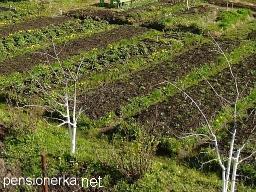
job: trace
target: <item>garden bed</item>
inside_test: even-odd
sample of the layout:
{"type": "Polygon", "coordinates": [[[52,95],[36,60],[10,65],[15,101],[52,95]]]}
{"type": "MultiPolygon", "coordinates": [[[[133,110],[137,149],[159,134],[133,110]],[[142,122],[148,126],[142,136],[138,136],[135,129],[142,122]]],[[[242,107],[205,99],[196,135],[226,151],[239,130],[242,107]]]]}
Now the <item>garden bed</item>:
{"type": "MultiPolygon", "coordinates": [[[[214,50],[214,46],[206,44],[198,48],[193,49],[186,52],[174,58],[172,61],[160,63],[155,67],[141,71],[130,76],[128,81],[118,81],[112,84],[104,85],[84,95],[81,95],[82,104],[86,110],[85,111],[86,115],[93,119],[97,119],[107,114],[108,112],[113,111],[120,115],[120,107],[128,102],[134,97],[141,96],[150,93],[152,90],[164,85],[169,81],[174,81],[188,73],[193,69],[199,67],[204,64],[214,62],[218,56],[218,52],[214,50]]],[[[226,52],[231,51],[237,44],[237,42],[222,41],[221,45],[226,52]]]]}
{"type": "MultiPolygon", "coordinates": [[[[56,45],[56,49],[58,53],[60,50],[59,57],[62,60],[67,59],[67,58],[78,54],[82,51],[88,51],[94,48],[105,48],[108,44],[127,38],[132,38],[132,37],[146,32],[146,29],[144,28],[129,26],[122,26],[107,32],[98,33],[91,37],[87,38],[80,39],[69,42],[64,45],[56,45]]],[[[0,63],[0,74],[9,74],[15,72],[25,72],[29,70],[35,66],[39,64],[47,64],[57,61],[52,57],[47,56],[46,53],[51,56],[55,56],[53,48],[49,48],[45,50],[40,50],[36,52],[23,55],[14,58],[8,59],[0,63]]]]}
{"type": "Polygon", "coordinates": [[[71,19],[72,18],[64,17],[66,16],[62,16],[60,17],[45,17],[37,18],[33,20],[28,21],[16,24],[8,25],[4,27],[0,28],[0,35],[4,37],[9,36],[7,35],[12,34],[21,31],[27,31],[36,29],[40,29],[46,27],[50,25],[59,25],[71,19]]]}
{"type": "MultiPolygon", "coordinates": [[[[184,93],[180,93],[170,98],[168,101],[162,103],[151,106],[146,110],[134,117],[139,122],[147,127],[154,126],[155,129],[159,129],[164,131],[164,133],[171,135],[179,135],[183,133],[191,132],[197,128],[201,127],[205,123],[204,119],[199,111],[191,102],[188,98],[185,99],[184,93]]],[[[185,92],[198,102],[203,111],[210,120],[212,120],[218,111],[222,108],[224,103],[214,92],[206,81],[203,81],[202,83],[196,86],[190,88],[185,92]]],[[[240,97],[246,96],[249,92],[251,88],[255,85],[256,78],[253,74],[253,70],[256,70],[254,63],[256,56],[253,55],[241,63],[233,66],[232,69],[234,73],[238,78],[239,88],[242,93],[240,97]]],[[[224,97],[229,100],[234,100],[236,92],[233,80],[230,73],[229,69],[227,69],[217,75],[209,81],[218,93],[224,97]]]]}
{"type": "Polygon", "coordinates": [[[100,9],[80,9],[82,10],[77,10],[71,11],[67,13],[67,16],[82,19],[93,19],[99,21],[103,20],[108,22],[111,24],[131,24],[127,19],[127,14],[124,13],[126,12],[119,12],[110,10],[100,9]]]}

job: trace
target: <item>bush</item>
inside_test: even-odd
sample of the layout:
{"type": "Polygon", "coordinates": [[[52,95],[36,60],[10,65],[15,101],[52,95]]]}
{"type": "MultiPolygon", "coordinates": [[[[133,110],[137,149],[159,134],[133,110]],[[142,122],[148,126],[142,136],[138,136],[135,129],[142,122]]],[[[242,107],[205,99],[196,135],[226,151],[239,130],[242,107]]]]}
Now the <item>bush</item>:
{"type": "Polygon", "coordinates": [[[121,173],[128,183],[133,183],[144,176],[144,174],[150,171],[158,142],[156,137],[142,131],[136,136],[136,139],[130,142],[128,138],[114,139],[114,145],[119,147],[116,149],[110,150],[110,154],[106,156],[111,156],[111,163],[107,158],[106,163],[112,166],[121,173]]]}
{"type": "Polygon", "coordinates": [[[34,110],[28,110],[13,108],[10,107],[8,110],[9,118],[10,119],[6,122],[4,122],[6,126],[8,129],[7,136],[11,136],[12,138],[16,138],[21,136],[29,134],[35,131],[37,122],[37,118],[35,114],[38,113],[34,110]]]}

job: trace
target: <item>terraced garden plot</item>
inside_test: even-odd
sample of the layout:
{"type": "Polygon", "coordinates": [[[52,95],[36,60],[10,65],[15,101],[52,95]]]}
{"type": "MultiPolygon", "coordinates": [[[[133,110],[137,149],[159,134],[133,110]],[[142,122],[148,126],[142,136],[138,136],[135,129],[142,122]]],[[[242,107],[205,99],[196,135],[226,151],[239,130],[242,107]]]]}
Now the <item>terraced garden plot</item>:
{"type": "MultiPolygon", "coordinates": [[[[203,118],[200,112],[193,106],[191,106],[190,100],[184,98],[184,94],[180,93],[171,98],[166,102],[152,106],[147,109],[136,116],[136,119],[143,124],[150,126],[154,125],[156,127],[160,129],[164,129],[166,133],[171,134],[179,134],[189,132],[196,129],[200,127],[205,123],[203,118]]],[[[193,98],[200,103],[200,106],[206,115],[212,120],[216,114],[222,107],[225,102],[215,95],[213,90],[207,82],[203,82],[198,85],[194,87],[189,88],[186,92],[193,98]]],[[[232,69],[237,76],[239,85],[239,89],[242,92],[241,97],[246,96],[255,85],[256,80],[254,75],[256,70],[255,61],[255,54],[241,63],[232,67],[232,69]]],[[[222,72],[211,79],[209,81],[218,93],[227,99],[227,100],[234,101],[236,92],[233,79],[232,78],[229,69],[227,69],[222,72]]]]}
{"type": "MultiPolygon", "coordinates": [[[[105,85],[89,93],[90,94],[80,95],[81,99],[85,98],[82,104],[86,109],[86,114],[92,118],[97,119],[105,115],[112,110],[118,112],[121,106],[128,102],[131,98],[147,94],[153,90],[164,85],[169,81],[175,81],[180,77],[188,73],[193,69],[202,65],[206,63],[210,63],[215,61],[218,55],[218,54],[214,49],[214,45],[203,45],[201,47],[187,51],[181,55],[176,57],[172,60],[163,62],[152,68],[144,70],[134,74],[130,77],[128,81],[118,81],[113,84],[105,85]]],[[[234,42],[225,42],[225,41],[221,43],[225,51],[231,51],[234,47],[236,43],[234,42]]]]}
{"type": "Polygon", "coordinates": [[[110,22],[108,23],[117,24],[132,24],[141,25],[144,23],[149,22],[153,20],[157,20],[162,18],[166,15],[174,14],[174,13],[182,11],[184,9],[184,5],[178,4],[174,6],[172,4],[164,3],[155,3],[147,5],[141,8],[136,8],[131,10],[123,11],[116,11],[97,9],[84,9],[73,11],[68,12],[67,15],[70,17],[78,18],[80,19],[84,19],[91,18],[97,20],[104,20],[110,22]]]}
{"type": "MultiPolygon", "coordinates": [[[[41,19],[44,12],[38,15],[31,10],[31,20],[19,21],[11,28],[7,23],[17,19],[8,17],[1,20],[5,14],[0,13],[0,23],[7,31],[0,30],[0,85],[0,140],[5,146],[5,152],[0,154],[0,165],[3,157],[11,168],[18,166],[24,176],[41,176],[40,164],[38,162],[39,154],[44,148],[48,155],[48,176],[64,175],[89,176],[101,175],[106,183],[106,191],[155,192],[170,191],[219,191],[221,187],[220,175],[210,172],[206,174],[180,161],[179,157],[200,158],[200,154],[187,154],[179,156],[177,148],[185,144],[184,150],[193,150],[194,145],[200,144],[193,140],[180,141],[171,136],[196,130],[203,131],[205,124],[199,112],[190,103],[171,83],[175,83],[199,101],[210,118],[213,128],[221,132],[221,136],[226,142],[227,133],[220,128],[233,123],[230,117],[233,105],[226,105],[217,97],[205,79],[211,83],[217,91],[228,99],[234,99],[235,91],[225,58],[218,51],[212,41],[213,36],[220,44],[229,59],[234,72],[238,75],[239,89],[243,89],[238,109],[245,114],[256,107],[253,103],[256,97],[255,85],[256,79],[255,57],[256,47],[254,33],[256,26],[251,12],[241,9],[226,10],[225,7],[214,6],[200,0],[193,1],[190,9],[186,11],[186,3],[173,0],[165,0],[150,2],[146,0],[144,5],[121,10],[91,7],[68,11],[63,17],[48,21],[49,16],[42,18],[48,20],[40,26],[33,22],[41,19]],[[67,126],[58,127],[58,123],[66,118],[61,116],[57,109],[51,115],[62,119],[50,120],[47,112],[42,109],[34,108],[34,104],[47,104],[49,98],[37,87],[40,83],[51,95],[65,92],[62,81],[65,77],[57,78],[55,74],[63,70],[76,71],[81,61],[80,77],[76,85],[78,105],[83,107],[84,111],[77,123],[77,154],[70,156],[67,126]],[[156,145],[164,139],[171,141],[171,156],[162,157],[155,155],[156,150],[143,154],[147,144],[139,137],[152,128],[162,134],[156,145]],[[32,131],[27,131],[26,127],[30,128],[31,122],[29,111],[39,119],[32,131]],[[52,37],[59,52],[60,63],[49,55],[55,55],[51,42],[52,37]],[[137,169],[141,170],[148,157],[152,167],[137,174],[137,169]],[[127,172],[120,170],[123,162],[127,172]],[[21,108],[14,108],[11,104],[18,104],[21,108]],[[124,161],[118,161],[116,154],[124,161]],[[6,128],[14,130],[6,132],[6,128]],[[109,134],[103,130],[111,130],[109,134]],[[236,15],[230,19],[229,15],[236,15]],[[126,131],[123,124],[128,127],[126,131]],[[121,147],[127,144],[127,148],[121,147]]],[[[254,192],[255,179],[237,185],[237,191],[254,192]]],[[[241,174],[255,178],[255,166],[241,167],[241,174]]],[[[249,120],[240,132],[245,137],[254,121],[249,120]]],[[[28,14],[13,13],[15,18],[29,18],[28,14]]],[[[57,187],[52,190],[81,190],[77,188],[57,187]]],[[[226,143],[223,141],[221,149],[225,149],[226,143]]],[[[72,92],[73,88],[72,84],[68,89],[72,92]]]]}
{"type": "MultiPolygon", "coordinates": [[[[74,40],[76,41],[69,42],[64,45],[57,45],[55,50],[60,51],[59,58],[63,60],[67,58],[78,54],[82,51],[88,51],[94,48],[99,48],[106,47],[108,43],[112,43],[116,41],[120,40],[124,38],[130,38],[137,35],[144,33],[147,29],[130,26],[122,26],[117,29],[110,31],[106,34],[104,32],[89,38],[74,40]]],[[[16,57],[12,59],[8,59],[0,63],[0,74],[4,75],[9,74],[15,72],[24,72],[29,70],[37,65],[42,64],[48,64],[57,60],[54,57],[54,50],[52,47],[51,49],[39,50],[35,53],[30,53],[16,57]]]]}
{"type": "MultiPolygon", "coordinates": [[[[159,54],[166,55],[160,51],[173,45],[170,44],[171,40],[164,38],[164,34],[153,31],[149,31],[130,39],[125,39],[108,45],[106,49],[94,49],[91,51],[82,53],[63,61],[63,67],[72,70],[76,70],[77,62],[82,62],[81,75],[81,79],[78,86],[82,89],[88,88],[84,81],[91,79],[91,83],[95,87],[96,82],[100,83],[99,78],[104,77],[107,81],[117,75],[118,69],[127,70],[130,66],[131,70],[136,70],[143,66],[142,65],[147,63],[146,57],[155,60],[159,58],[159,54]],[[94,77],[95,81],[92,80],[94,77]]],[[[27,93],[33,94],[32,87],[34,87],[34,83],[37,84],[34,80],[36,78],[38,83],[49,84],[50,87],[54,87],[58,89],[59,87],[55,85],[56,79],[53,72],[50,67],[41,65],[28,72],[28,75],[21,74],[14,74],[1,77],[1,90],[4,92],[14,89],[21,94],[21,92],[27,93]],[[25,92],[19,90],[23,87],[25,87],[25,92]]],[[[56,72],[61,69],[58,63],[53,63],[52,66],[56,72]]],[[[176,42],[175,45],[179,47],[176,42]]]]}
{"type": "Polygon", "coordinates": [[[69,18],[64,16],[60,16],[58,17],[47,17],[37,18],[33,20],[27,21],[26,21],[23,23],[16,24],[10,25],[5,26],[0,28],[0,37],[5,37],[11,34],[21,31],[27,31],[31,30],[40,29],[47,26],[52,25],[59,25],[71,19],[69,18]]]}
{"type": "Polygon", "coordinates": [[[98,32],[107,31],[112,29],[116,26],[110,26],[106,23],[102,22],[98,22],[90,20],[76,20],[72,19],[74,20],[69,20],[60,25],[50,25],[46,27],[40,29],[29,31],[22,31],[12,34],[7,37],[0,38],[0,62],[8,58],[12,58],[42,49],[46,49],[48,47],[52,47],[52,40],[56,44],[63,44],[69,41],[79,39],[77,38],[87,37],[98,32]]]}

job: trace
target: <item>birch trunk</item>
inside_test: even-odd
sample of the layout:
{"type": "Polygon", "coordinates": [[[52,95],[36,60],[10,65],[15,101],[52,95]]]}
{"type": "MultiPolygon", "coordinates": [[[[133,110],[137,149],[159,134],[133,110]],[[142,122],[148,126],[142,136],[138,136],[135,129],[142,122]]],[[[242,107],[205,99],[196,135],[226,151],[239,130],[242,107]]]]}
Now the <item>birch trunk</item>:
{"type": "Polygon", "coordinates": [[[224,168],[222,171],[222,182],[223,180],[222,188],[222,192],[227,192],[226,183],[226,172],[224,168]]]}
{"type": "Polygon", "coordinates": [[[75,154],[76,150],[76,136],[77,126],[75,125],[74,124],[72,133],[71,148],[71,154],[75,154]]]}
{"type": "Polygon", "coordinates": [[[232,176],[231,187],[231,192],[235,192],[236,182],[237,171],[238,167],[240,154],[240,150],[239,149],[235,158],[234,157],[233,168],[232,176]]]}
{"type": "Polygon", "coordinates": [[[226,191],[228,190],[229,186],[230,175],[232,160],[233,159],[234,147],[236,135],[236,127],[233,133],[230,145],[228,160],[228,162],[226,176],[226,191]]]}

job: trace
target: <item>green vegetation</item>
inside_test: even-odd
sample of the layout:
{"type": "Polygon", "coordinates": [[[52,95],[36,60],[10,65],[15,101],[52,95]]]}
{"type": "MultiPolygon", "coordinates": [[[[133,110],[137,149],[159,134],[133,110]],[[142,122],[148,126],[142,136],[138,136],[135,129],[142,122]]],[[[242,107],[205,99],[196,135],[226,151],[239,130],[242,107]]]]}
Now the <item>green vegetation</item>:
{"type": "Polygon", "coordinates": [[[84,21],[76,20],[71,20],[59,26],[49,26],[43,29],[39,29],[26,31],[21,31],[14,34],[9,34],[9,36],[4,38],[0,39],[0,49],[1,53],[0,54],[1,58],[0,61],[2,61],[8,57],[8,58],[34,51],[51,46],[53,41],[55,44],[64,43],[76,39],[80,37],[85,37],[91,35],[95,33],[109,30],[113,28],[103,22],[98,22],[91,20],[82,20],[84,21]]]}
{"type": "MultiPolygon", "coordinates": [[[[153,192],[171,191],[178,192],[203,191],[216,192],[222,189],[221,169],[217,161],[213,141],[202,136],[207,133],[207,127],[196,108],[187,103],[188,97],[183,97],[183,91],[192,94],[209,117],[209,124],[217,135],[225,164],[227,164],[226,154],[229,146],[233,125],[238,125],[237,147],[250,132],[256,121],[249,118],[255,115],[256,102],[255,65],[256,44],[255,39],[256,23],[251,10],[219,7],[200,0],[194,2],[188,11],[184,2],[176,2],[148,0],[138,1],[131,5],[118,9],[100,8],[87,6],[96,2],[78,0],[56,0],[48,2],[8,1],[0,3],[0,79],[0,165],[0,178],[9,171],[12,176],[42,177],[40,154],[46,152],[48,178],[62,175],[91,178],[97,176],[103,177],[104,191],[153,192]],[[75,154],[70,154],[70,136],[67,125],[59,124],[78,111],[81,106],[81,117],[78,122],[77,141],[77,149],[75,154]],[[62,94],[67,90],[77,94],[77,109],[71,108],[69,115],[63,117],[61,109],[51,105],[49,98],[58,97],[57,103],[63,103],[63,109],[67,107],[67,95],[62,94]],[[242,90],[236,106],[231,102],[224,101],[236,97],[236,89],[232,87],[232,77],[229,73],[230,67],[237,78],[239,90],[242,90]],[[37,58],[36,52],[54,53],[48,57],[48,62],[37,58]],[[189,137],[185,131],[202,134],[196,137],[189,137]],[[213,87],[207,87],[207,81],[212,83],[219,95],[212,91],[213,87]],[[70,79],[76,81],[76,85],[65,86],[70,79]],[[78,79],[68,75],[75,73],[79,70],[78,79]],[[40,18],[42,18],[42,26],[35,24],[40,18]],[[235,110],[238,115],[234,121],[235,110]],[[74,9],[76,14],[70,14],[74,9]]],[[[246,192],[256,191],[256,173],[255,154],[238,166],[237,191],[246,192]]],[[[242,154],[243,158],[255,150],[255,134],[253,131],[242,154]]],[[[34,186],[17,186],[14,190],[33,192],[42,188],[34,186]]],[[[51,190],[80,190],[77,186],[70,188],[49,186],[51,190]]],[[[68,102],[69,106],[76,102],[74,98],[68,102]]],[[[0,192],[3,187],[0,181],[0,192]]]]}
{"type": "Polygon", "coordinates": [[[226,29],[231,26],[237,23],[239,20],[242,21],[246,20],[247,17],[251,15],[251,14],[250,10],[240,9],[236,10],[226,11],[222,11],[217,19],[218,22],[220,27],[226,29]]]}

